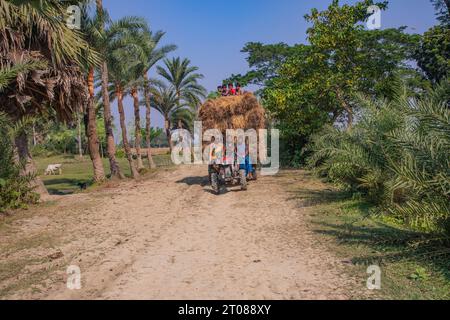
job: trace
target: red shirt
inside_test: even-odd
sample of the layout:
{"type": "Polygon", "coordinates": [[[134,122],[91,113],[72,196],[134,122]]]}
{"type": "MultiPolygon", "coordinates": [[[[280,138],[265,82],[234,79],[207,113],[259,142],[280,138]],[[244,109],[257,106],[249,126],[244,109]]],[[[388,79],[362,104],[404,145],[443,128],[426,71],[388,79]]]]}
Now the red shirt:
{"type": "Polygon", "coordinates": [[[229,90],[229,94],[234,95],[236,95],[236,89],[234,88],[230,89],[229,90]]]}

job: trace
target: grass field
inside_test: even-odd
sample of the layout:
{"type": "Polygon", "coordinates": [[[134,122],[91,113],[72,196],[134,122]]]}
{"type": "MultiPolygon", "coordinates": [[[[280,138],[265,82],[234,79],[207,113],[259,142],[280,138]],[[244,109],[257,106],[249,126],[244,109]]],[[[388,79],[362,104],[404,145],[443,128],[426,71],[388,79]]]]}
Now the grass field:
{"type": "Polygon", "coordinates": [[[378,291],[371,292],[366,298],[413,300],[450,300],[450,249],[429,235],[412,231],[393,220],[379,216],[374,216],[370,205],[360,200],[350,199],[346,193],[328,187],[328,185],[317,187],[317,183],[311,177],[314,188],[307,188],[304,184],[291,187],[291,191],[299,201],[303,203],[307,212],[311,217],[311,226],[315,233],[321,236],[342,259],[346,263],[353,265],[361,279],[368,279],[367,268],[372,265],[379,265],[382,271],[382,288],[378,291]]]}
{"type": "MultiPolygon", "coordinates": [[[[58,156],[48,157],[43,158],[39,157],[35,158],[36,163],[38,168],[38,172],[50,193],[57,195],[71,194],[80,190],[79,184],[87,183],[88,187],[92,185],[92,171],[93,173],[92,163],[88,157],[81,159],[72,155],[63,156],[62,154],[58,156]],[[49,164],[63,164],[63,174],[55,176],[44,176],[44,172],[49,164]]],[[[160,167],[166,167],[171,165],[170,155],[155,155],[154,158],[155,163],[160,167]]],[[[118,159],[121,168],[126,176],[130,176],[130,169],[127,159],[118,159]]],[[[109,164],[108,159],[103,159],[105,171],[109,174],[109,164]]],[[[146,165],[146,161],[144,158],[144,165],[146,165]]]]}

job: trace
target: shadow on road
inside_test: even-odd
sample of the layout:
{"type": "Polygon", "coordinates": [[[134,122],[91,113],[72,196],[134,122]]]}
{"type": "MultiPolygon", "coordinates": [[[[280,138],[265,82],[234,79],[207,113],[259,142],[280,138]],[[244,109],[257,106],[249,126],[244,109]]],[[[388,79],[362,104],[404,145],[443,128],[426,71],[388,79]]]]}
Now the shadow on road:
{"type": "MultiPolygon", "coordinates": [[[[199,186],[203,188],[205,193],[209,193],[215,195],[217,194],[211,189],[208,177],[206,176],[202,177],[198,176],[196,177],[187,177],[183,179],[176,182],[176,183],[181,184],[185,184],[189,186],[199,186]]],[[[220,194],[223,195],[232,192],[242,192],[242,191],[239,186],[229,186],[225,187],[222,187],[220,194]]]]}
{"type": "Polygon", "coordinates": [[[193,186],[197,185],[203,187],[205,187],[209,185],[209,181],[207,176],[203,176],[205,177],[187,177],[183,179],[176,182],[176,183],[181,184],[185,184],[189,186],[193,186]]]}

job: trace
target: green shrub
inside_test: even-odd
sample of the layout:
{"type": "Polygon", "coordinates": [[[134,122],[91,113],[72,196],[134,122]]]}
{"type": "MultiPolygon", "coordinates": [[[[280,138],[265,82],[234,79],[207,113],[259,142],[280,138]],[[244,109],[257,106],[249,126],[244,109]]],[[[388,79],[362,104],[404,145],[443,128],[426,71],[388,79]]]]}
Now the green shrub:
{"type": "Polygon", "coordinates": [[[450,145],[450,110],[447,106],[448,101],[440,101],[434,91],[427,96],[417,100],[404,95],[399,95],[392,101],[374,101],[361,97],[362,115],[358,123],[350,130],[345,131],[330,127],[325,128],[322,132],[314,137],[310,146],[313,155],[309,158],[309,164],[319,174],[355,193],[362,193],[367,200],[377,205],[381,212],[386,213],[420,231],[443,233],[450,234],[450,159],[449,155],[450,145]]]}
{"type": "Polygon", "coordinates": [[[20,173],[22,164],[15,164],[12,142],[12,131],[8,121],[5,115],[0,113],[0,134],[2,138],[0,141],[0,212],[3,212],[9,209],[23,208],[28,204],[36,202],[38,199],[38,195],[33,192],[33,188],[30,184],[34,177],[32,176],[21,176],[20,173]]]}
{"type": "Polygon", "coordinates": [[[126,158],[126,154],[124,149],[120,148],[122,149],[117,149],[116,153],[116,157],[120,159],[122,159],[126,158]]]}

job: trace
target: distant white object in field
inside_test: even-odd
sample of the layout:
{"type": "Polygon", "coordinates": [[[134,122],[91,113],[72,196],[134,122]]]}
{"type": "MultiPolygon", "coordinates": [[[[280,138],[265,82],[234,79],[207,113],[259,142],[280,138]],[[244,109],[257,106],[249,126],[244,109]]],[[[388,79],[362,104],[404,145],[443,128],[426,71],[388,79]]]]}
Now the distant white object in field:
{"type": "Polygon", "coordinates": [[[45,171],[45,174],[46,176],[51,175],[57,175],[55,174],[61,175],[62,173],[62,164],[51,164],[53,165],[49,165],[45,171]]]}

